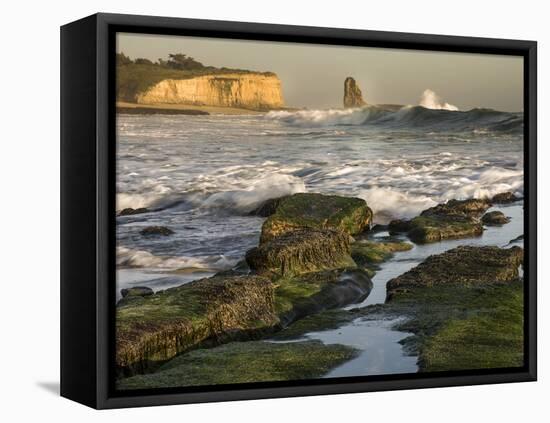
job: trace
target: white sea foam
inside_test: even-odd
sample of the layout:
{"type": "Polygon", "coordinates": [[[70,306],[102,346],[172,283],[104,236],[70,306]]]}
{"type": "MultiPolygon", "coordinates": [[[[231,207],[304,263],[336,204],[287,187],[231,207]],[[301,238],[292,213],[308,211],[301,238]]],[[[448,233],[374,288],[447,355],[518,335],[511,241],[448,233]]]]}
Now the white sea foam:
{"type": "Polygon", "coordinates": [[[117,229],[119,266],[158,269],[194,268],[210,270],[226,268],[257,244],[261,228],[261,219],[248,216],[248,212],[267,199],[304,191],[364,198],[375,213],[375,222],[384,223],[393,218],[409,218],[434,205],[455,198],[490,197],[499,192],[510,191],[523,195],[522,132],[475,134],[472,129],[496,122],[507,122],[513,114],[482,110],[451,112],[412,106],[397,111],[368,106],[360,109],[324,111],[273,112],[265,116],[236,117],[220,116],[199,120],[186,117],[171,120],[153,116],[146,119],[122,118],[117,157],[117,209],[147,207],[156,212],[120,219],[117,229]],[[170,237],[141,237],[138,232],[146,225],[164,225],[176,232],[170,237]],[[340,123],[352,125],[347,128],[330,126],[340,123]]]}
{"type": "Polygon", "coordinates": [[[437,202],[427,196],[410,194],[406,192],[401,192],[388,188],[383,188],[375,187],[361,193],[360,197],[366,200],[369,206],[375,214],[375,221],[378,223],[384,223],[392,217],[410,218],[418,214],[422,211],[437,204],[437,202]]]}
{"type": "Polygon", "coordinates": [[[184,269],[220,270],[224,270],[231,267],[236,264],[236,260],[230,260],[223,255],[211,256],[177,257],[167,257],[154,255],[147,251],[118,246],[116,250],[116,258],[117,266],[128,267],[135,267],[154,268],[167,270],[184,269]]]}
{"type": "Polygon", "coordinates": [[[248,212],[254,209],[267,200],[269,199],[306,191],[304,181],[297,177],[291,175],[279,174],[273,174],[256,181],[251,181],[250,187],[242,190],[224,191],[213,194],[206,198],[202,205],[204,207],[215,207],[226,208],[241,212],[248,212]]]}
{"type": "Polygon", "coordinates": [[[423,93],[420,99],[419,104],[421,106],[429,109],[440,110],[459,111],[458,107],[443,101],[434,91],[430,89],[426,89],[423,93]]]}
{"type": "Polygon", "coordinates": [[[266,116],[267,119],[282,121],[292,125],[301,126],[321,126],[344,125],[362,125],[368,117],[369,113],[369,108],[350,108],[348,109],[307,110],[294,112],[284,111],[271,111],[266,116]]]}

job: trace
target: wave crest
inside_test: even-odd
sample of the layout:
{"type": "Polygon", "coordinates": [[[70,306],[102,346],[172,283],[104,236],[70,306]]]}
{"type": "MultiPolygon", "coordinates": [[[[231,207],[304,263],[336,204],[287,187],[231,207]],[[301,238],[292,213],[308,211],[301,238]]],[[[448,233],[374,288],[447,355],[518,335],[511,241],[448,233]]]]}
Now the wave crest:
{"type": "Polygon", "coordinates": [[[167,270],[186,269],[198,269],[206,271],[214,271],[225,270],[235,265],[237,261],[229,259],[223,255],[186,257],[184,256],[157,256],[147,251],[118,246],[116,250],[116,258],[117,266],[143,268],[154,268],[167,270]]]}
{"type": "Polygon", "coordinates": [[[405,106],[400,108],[371,105],[360,108],[347,109],[303,110],[294,112],[284,111],[271,111],[264,118],[279,121],[287,125],[301,127],[325,127],[342,125],[355,126],[369,126],[403,130],[420,128],[425,130],[478,132],[487,131],[503,133],[518,133],[523,131],[523,113],[516,113],[502,112],[490,109],[474,109],[467,111],[450,110],[452,105],[446,103],[442,105],[432,104],[430,108],[419,106],[405,106]]]}

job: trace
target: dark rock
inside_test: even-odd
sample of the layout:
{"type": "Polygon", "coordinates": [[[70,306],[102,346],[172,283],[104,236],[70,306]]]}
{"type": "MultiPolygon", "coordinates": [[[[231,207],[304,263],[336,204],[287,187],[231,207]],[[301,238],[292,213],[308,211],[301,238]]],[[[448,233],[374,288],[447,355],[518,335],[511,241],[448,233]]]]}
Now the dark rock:
{"type": "Polygon", "coordinates": [[[277,207],[281,204],[281,202],[288,198],[290,196],[285,196],[281,197],[267,200],[255,209],[250,212],[249,215],[255,216],[268,217],[272,215],[276,212],[277,207]]]}
{"type": "Polygon", "coordinates": [[[390,234],[395,234],[399,233],[408,232],[411,228],[411,224],[410,220],[398,219],[397,220],[393,220],[389,223],[388,228],[390,234]]]}
{"type": "Polygon", "coordinates": [[[157,235],[168,236],[174,233],[172,230],[166,227],[162,226],[149,226],[140,231],[140,234],[144,236],[150,236],[157,235]]]}
{"type": "Polygon", "coordinates": [[[511,203],[520,200],[520,198],[516,196],[513,192],[503,192],[505,193],[500,193],[495,195],[492,199],[492,203],[499,204],[511,203]]]}
{"type": "Polygon", "coordinates": [[[280,320],[280,327],[285,327],[294,322],[307,316],[323,311],[341,307],[361,301],[369,295],[373,285],[368,273],[362,269],[337,269],[308,273],[288,278],[282,278],[276,282],[277,286],[275,292],[275,308],[280,320]]]}
{"type": "Polygon", "coordinates": [[[139,208],[135,209],[131,208],[125,208],[118,213],[118,216],[126,216],[140,214],[149,212],[150,211],[146,208],[139,208]]]}
{"type": "Polygon", "coordinates": [[[123,298],[130,297],[136,297],[134,296],[142,297],[152,295],[154,293],[152,289],[148,287],[132,287],[130,288],[125,288],[121,290],[121,294],[123,298]]]}
{"type": "Polygon", "coordinates": [[[364,200],[358,198],[308,193],[298,193],[281,200],[276,209],[275,213],[268,217],[262,226],[260,245],[272,239],[285,233],[307,228],[316,229],[333,229],[345,232],[350,235],[358,234],[367,229],[372,221],[373,213],[364,200]]]}
{"type": "Polygon", "coordinates": [[[509,244],[517,243],[524,240],[524,236],[523,234],[509,241],[509,244]]]}
{"type": "Polygon", "coordinates": [[[510,218],[509,218],[499,211],[493,211],[486,213],[482,218],[482,222],[487,225],[502,225],[510,222],[510,218]]]}
{"type": "Polygon", "coordinates": [[[252,270],[259,273],[269,273],[284,276],[335,268],[349,267],[355,265],[350,256],[349,235],[339,231],[332,230],[300,229],[280,235],[246,252],[246,261],[252,270]]]}
{"type": "Polygon", "coordinates": [[[447,285],[472,286],[485,283],[504,283],[518,280],[519,276],[518,268],[523,262],[523,249],[517,246],[506,249],[489,246],[482,247],[466,246],[461,246],[441,254],[431,256],[419,265],[400,276],[391,280],[387,284],[387,300],[391,300],[397,294],[420,287],[433,287],[439,285],[447,285]]]}
{"type": "Polygon", "coordinates": [[[362,93],[354,78],[350,77],[346,77],[344,84],[344,96],[343,103],[345,108],[361,107],[367,104],[362,97],[362,93]]]}

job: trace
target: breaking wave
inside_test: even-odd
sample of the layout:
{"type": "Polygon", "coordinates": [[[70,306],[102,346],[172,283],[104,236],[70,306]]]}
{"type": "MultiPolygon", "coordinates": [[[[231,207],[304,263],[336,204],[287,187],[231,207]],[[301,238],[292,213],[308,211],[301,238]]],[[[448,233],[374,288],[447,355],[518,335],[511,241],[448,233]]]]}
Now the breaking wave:
{"type": "Polygon", "coordinates": [[[303,110],[294,112],[284,111],[273,111],[266,114],[266,119],[280,121],[291,126],[306,127],[323,127],[341,125],[367,126],[380,127],[391,129],[417,129],[443,131],[491,132],[508,133],[519,133],[523,131],[523,113],[516,113],[502,112],[490,109],[482,109],[478,108],[467,111],[452,110],[452,105],[446,104],[436,104],[432,97],[430,108],[419,106],[389,107],[372,105],[361,108],[317,110],[303,110]]]}
{"type": "Polygon", "coordinates": [[[286,174],[273,174],[257,179],[233,180],[226,174],[219,178],[203,181],[199,180],[192,184],[192,190],[178,194],[175,189],[163,186],[163,189],[157,189],[147,193],[117,193],[117,211],[126,208],[148,208],[152,210],[161,210],[174,207],[224,209],[240,214],[245,214],[253,210],[265,201],[269,199],[306,191],[304,181],[298,177],[286,174]]]}
{"type": "Polygon", "coordinates": [[[157,256],[147,251],[118,246],[116,250],[116,260],[117,266],[126,267],[149,268],[154,268],[166,270],[187,269],[195,269],[207,271],[215,271],[224,270],[233,266],[236,264],[236,260],[231,260],[223,255],[186,257],[157,256]]]}
{"type": "Polygon", "coordinates": [[[423,93],[419,101],[419,105],[428,109],[440,110],[459,111],[458,107],[443,101],[441,99],[434,91],[430,89],[426,89],[423,93]]]}

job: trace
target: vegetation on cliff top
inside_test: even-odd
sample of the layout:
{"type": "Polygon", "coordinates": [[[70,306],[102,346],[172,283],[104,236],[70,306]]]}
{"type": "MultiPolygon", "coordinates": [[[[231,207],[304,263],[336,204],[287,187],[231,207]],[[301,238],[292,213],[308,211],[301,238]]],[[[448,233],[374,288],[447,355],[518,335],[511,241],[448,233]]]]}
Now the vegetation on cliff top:
{"type": "Polygon", "coordinates": [[[170,79],[186,79],[206,75],[217,75],[241,73],[259,73],[265,75],[274,75],[270,72],[256,72],[242,69],[220,68],[212,66],[206,66],[191,57],[184,54],[169,54],[168,60],[160,59],[156,62],[143,58],[131,59],[123,53],[117,53],[116,58],[116,73],[117,81],[116,92],[118,101],[135,102],[138,94],[143,92],[163,80],[170,79]]]}

